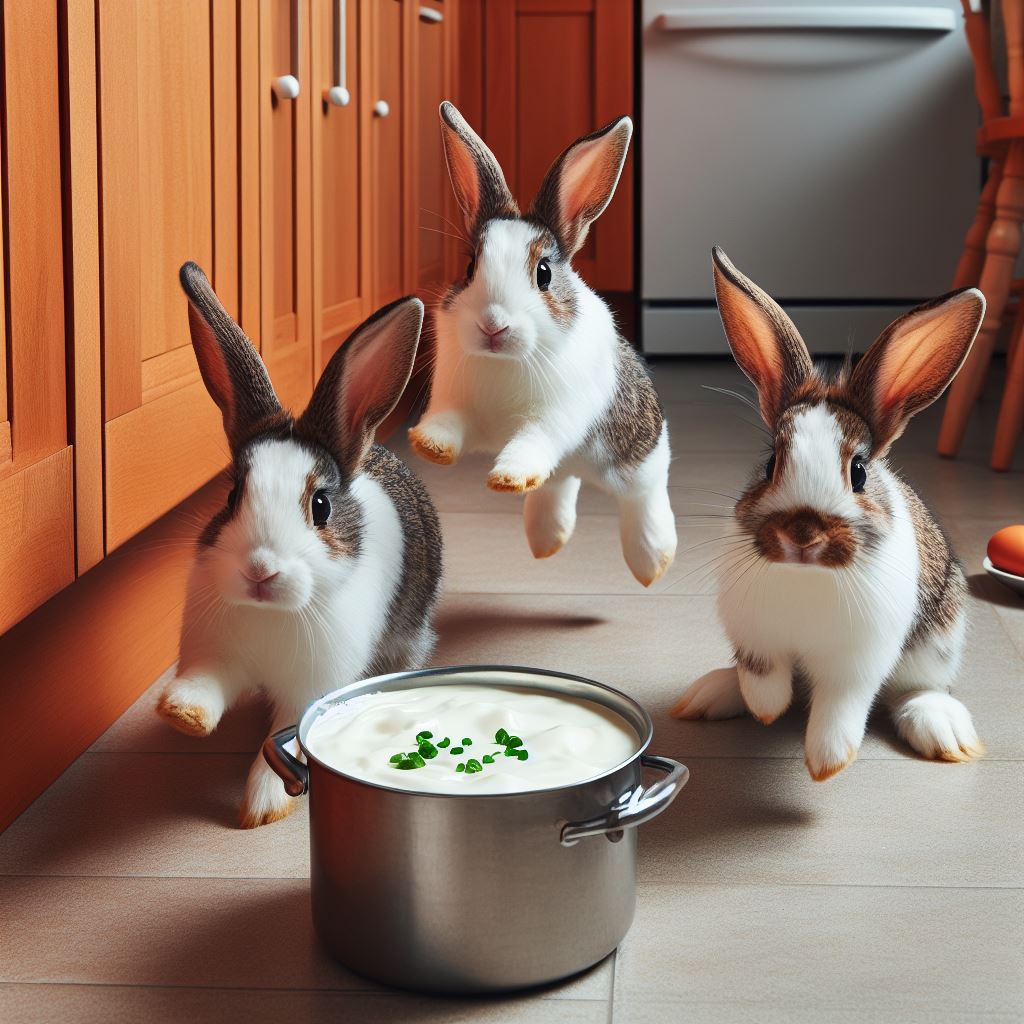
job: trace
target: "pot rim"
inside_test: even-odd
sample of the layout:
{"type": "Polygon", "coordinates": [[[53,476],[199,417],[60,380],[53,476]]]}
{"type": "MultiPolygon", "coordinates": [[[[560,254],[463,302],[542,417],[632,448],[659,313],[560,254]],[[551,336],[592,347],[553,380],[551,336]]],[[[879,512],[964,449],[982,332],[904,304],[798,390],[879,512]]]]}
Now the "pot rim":
{"type": "MultiPolygon", "coordinates": [[[[371,789],[414,798],[455,799],[477,801],[516,798],[526,798],[566,792],[611,776],[639,759],[647,750],[653,737],[653,721],[649,713],[633,698],[612,686],[584,677],[554,670],[511,665],[480,664],[447,666],[382,674],[348,684],[316,699],[303,711],[296,729],[296,740],[305,757],[327,772],[348,782],[371,789]],[[413,682],[418,679],[483,672],[496,672],[546,677],[579,683],[611,695],[630,706],[644,726],[638,747],[633,754],[609,769],[572,783],[540,789],[495,793],[442,793],[387,786],[356,777],[325,763],[309,751],[303,738],[316,717],[315,712],[326,704],[339,702],[339,697],[347,691],[361,691],[373,684],[400,681],[413,682]]],[[[622,717],[615,707],[596,701],[622,717]]],[[[529,689],[529,684],[523,682],[520,688],[529,689]]],[[[513,688],[518,684],[511,682],[505,688],[513,688]]]]}

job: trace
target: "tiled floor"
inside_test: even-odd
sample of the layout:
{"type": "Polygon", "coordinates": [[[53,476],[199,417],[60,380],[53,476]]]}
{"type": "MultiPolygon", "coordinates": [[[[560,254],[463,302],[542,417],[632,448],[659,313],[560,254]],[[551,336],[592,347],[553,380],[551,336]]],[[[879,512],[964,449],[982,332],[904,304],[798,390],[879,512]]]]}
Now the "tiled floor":
{"type": "Polygon", "coordinates": [[[581,978],[528,996],[484,1001],[437,1000],[386,992],[330,963],[314,943],[306,900],[308,851],[306,806],[286,821],[250,833],[233,829],[235,806],[265,719],[259,704],[236,710],[208,740],[190,740],[166,729],[153,715],[153,687],[0,838],[0,1018],[1,1022],[187,1021],[516,1022],[753,1022],[771,1024],[1024,1020],[1024,603],[979,573],[985,542],[997,525],[1024,518],[1024,473],[991,474],[982,441],[995,412],[990,398],[958,462],[941,462],[931,454],[939,410],[926,412],[897,446],[895,460],[942,516],[971,575],[972,640],[959,692],[973,711],[990,755],[971,765],[932,764],[910,757],[883,717],[874,722],[857,763],[827,784],[812,784],[803,765],[799,711],[767,730],[750,719],[714,724],[675,722],[666,713],[688,681],[729,659],[703,566],[713,555],[722,521],[697,518],[736,494],[763,442],[748,410],[699,386],[737,384],[739,373],[724,363],[670,363],[655,372],[672,424],[674,499],[680,519],[681,553],[669,577],[646,593],[633,582],[619,556],[615,518],[602,496],[584,491],[577,536],[559,557],[537,563],[529,557],[514,498],[486,491],[482,458],[449,471],[417,464],[443,512],[448,576],[436,663],[500,661],[562,668],[621,686],[646,704],[656,720],[655,748],[690,765],[693,779],[669,813],[642,829],[637,922],[616,955],[581,978]]]}

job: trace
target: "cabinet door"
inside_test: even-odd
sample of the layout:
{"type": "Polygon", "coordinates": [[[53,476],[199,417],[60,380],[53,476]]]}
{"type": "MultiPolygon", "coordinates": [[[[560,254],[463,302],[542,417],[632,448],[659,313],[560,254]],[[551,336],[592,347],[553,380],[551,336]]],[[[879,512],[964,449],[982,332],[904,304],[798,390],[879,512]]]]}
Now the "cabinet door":
{"type": "Polygon", "coordinates": [[[367,6],[357,0],[313,0],[313,58],[311,78],[312,144],[313,343],[317,374],[352,330],[371,310],[370,219],[371,183],[368,135],[371,113],[368,107],[370,27],[367,6]],[[339,61],[336,46],[343,46],[343,60],[339,61]]]}
{"type": "Polygon", "coordinates": [[[0,265],[8,290],[0,289],[0,324],[4,324],[5,343],[0,346],[0,581],[0,633],[73,579],[74,567],[72,449],[68,443],[64,307],[59,60],[57,5],[26,4],[20,0],[5,0],[3,7],[3,166],[0,178],[4,238],[0,265]]]}
{"type": "Polygon", "coordinates": [[[260,0],[260,51],[259,108],[261,312],[260,350],[283,406],[301,409],[312,389],[311,248],[310,114],[314,82],[310,75],[311,39],[310,0],[260,0]],[[298,96],[289,99],[275,91],[274,83],[286,75],[294,75],[299,84],[298,96]]]}
{"type": "Polygon", "coordinates": [[[428,0],[417,5],[415,62],[416,70],[416,86],[413,154],[415,162],[416,191],[413,197],[416,231],[413,240],[416,255],[415,288],[426,297],[432,296],[449,281],[454,263],[454,251],[460,243],[461,219],[455,216],[454,202],[447,174],[438,113],[440,103],[454,94],[452,66],[455,23],[455,4],[450,0],[428,0]]]}
{"type": "Polygon", "coordinates": [[[237,315],[238,279],[236,35],[235,6],[230,0],[104,0],[96,5],[101,223],[102,344],[103,348],[106,550],[110,551],[196,490],[222,467],[228,458],[219,413],[203,387],[190,341],[185,302],[177,279],[180,265],[190,258],[206,268],[228,310],[237,315]]]}
{"type": "Polygon", "coordinates": [[[408,200],[404,192],[411,182],[403,164],[408,158],[405,119],[407,107],[405,91],[412,83],[407,71],[408,53],[407,5],[401,0],[372,0],[368,5],[373,15],[371,87],[362,99],[371,118],[370,133],[372,161],[371,220],[373,235],[373,306],[378,307],[401,297],[407,290],[407,266],[411,256],[409,242],[412,230],[408,200]]]}
{"type": "MultiPolygon", "coordinates": [[[[633,113],[633,5],[627,0],[490,0],[485,6],[484,137],[503,167],[509,185],[521,205],[531,201],[550,163],[570,142],[621,115],[633,113]]],[[[633,159],[631,151],[612,202],[593,227],[573,264],[592,287],[605,290],[631,291],[633,280],[633,159]]]]}

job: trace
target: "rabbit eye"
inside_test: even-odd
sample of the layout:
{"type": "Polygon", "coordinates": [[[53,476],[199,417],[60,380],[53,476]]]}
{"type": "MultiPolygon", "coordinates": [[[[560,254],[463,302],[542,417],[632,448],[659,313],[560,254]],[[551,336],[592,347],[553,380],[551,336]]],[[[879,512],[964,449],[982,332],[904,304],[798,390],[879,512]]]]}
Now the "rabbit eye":
{"type": "Polygon", "coordinates": [[[315,492],[311,500],[311,507],[313,522],[318,528],[327,524],[331,511],[331,505],[327,493],[322,490],[315,492]]]}
{"type": "Polygon", "coordinates": [[[545,259],[541,259],[537,266],[537,282],[538,286],[541,291],[547,291],[551,283],[552,275],[548,261],[545,259]]]}
{"type": "Polygon", "coordinates": [[[866,468],[861,460],[856,459],[852,461],[850,471],[850,479],[853,491],[858,494],[864,490],[867,475],[866,468]]]}
{"type": "Polygon", "coordinates": [[[466,270],[466,278],[467,282],[471,280],[475,272],[476,264],[475,256],[470,258],[466,270]]]}
{"type": "Polygon", "coordinates": [[[776,456],[774,452],[770,457],[765,466],[765,479],[769,482],[771,482],[774,476],[776,461],[776,456]]]}

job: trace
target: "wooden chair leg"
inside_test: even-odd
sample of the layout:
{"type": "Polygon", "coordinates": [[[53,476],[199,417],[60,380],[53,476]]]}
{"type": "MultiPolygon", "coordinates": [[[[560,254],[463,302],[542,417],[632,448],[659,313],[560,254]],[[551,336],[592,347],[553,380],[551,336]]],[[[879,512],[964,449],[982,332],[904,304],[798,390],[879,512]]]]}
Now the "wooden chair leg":
{"type": "Polygon", "coordinates": [[[986,240],[986,255],[979,285],[988,303],[984,322],[969,356],[949,391],[937,447],[940,454],[955,457],[962,443],[972,409],[993,351],[1012,283],[1015,267],[1021,244],[1021,222],[1024,218],[1024,140],[1014,140],[1010,145],[996,197],[996,214],[986,240]]]}
{"type": "Polygon", "coordinates": [[[964,248],[952,284],[953,290],[977,285],[983,268],[987,235],[995,216],[995,200],[1002,174],[1002,164],[993,160],[989,170],[989,175],[983,188],[976,209],[975,218],[965,235],[964,248]]]}
{"type": "Polygon", "coordinates": [[[1007,471],[1011,467],[1016,446],[1024,429],[1024,343],[1019,332],[1015,332],[1008,355],[1007,364],[1007,376],[998,419],[991,459],[992,468],[999,471],[1007,471]]]}

